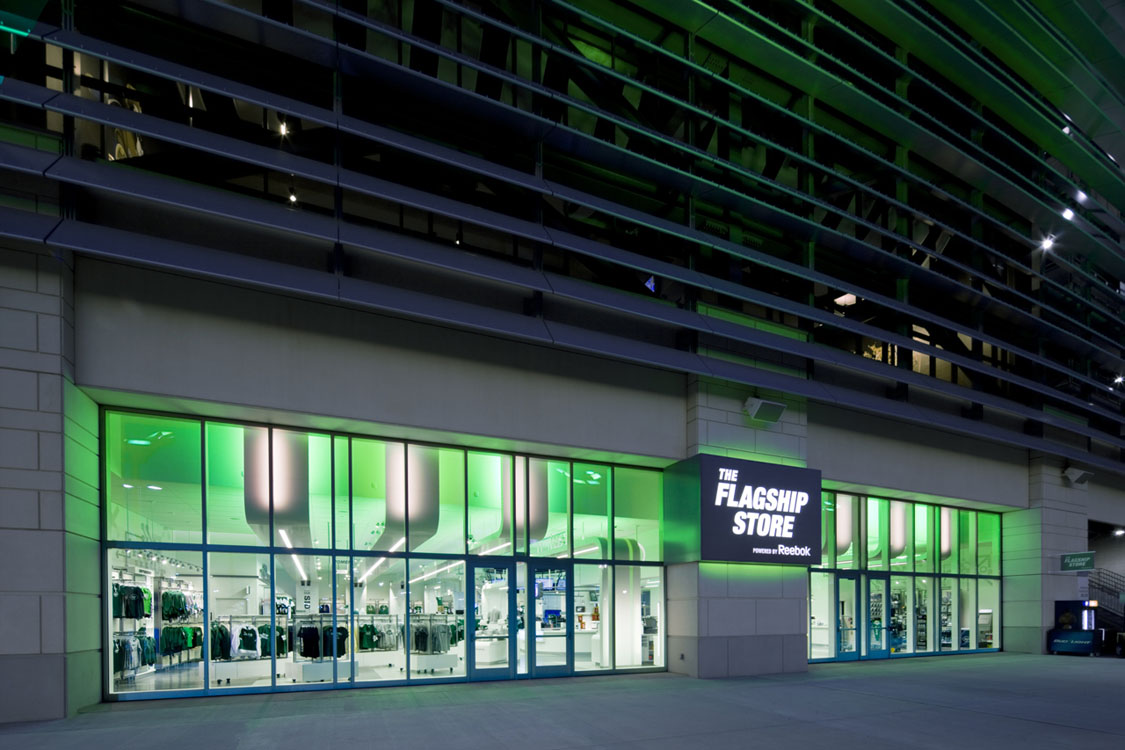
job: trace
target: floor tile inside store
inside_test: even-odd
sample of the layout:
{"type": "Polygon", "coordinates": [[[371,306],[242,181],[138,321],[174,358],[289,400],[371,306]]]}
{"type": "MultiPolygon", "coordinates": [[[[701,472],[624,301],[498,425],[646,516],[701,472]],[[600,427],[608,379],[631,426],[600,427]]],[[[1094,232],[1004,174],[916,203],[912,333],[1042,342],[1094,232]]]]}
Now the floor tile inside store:
{"type": "Polygon", "coordinates": [[[1125,748],[1125,659],[1002,654],[923,658],[861,663],[812,665],[808,674],[704,681],[663,674],[444,685],[101,704],[68,720],[0,726],[0,748],[88,748],[95,747],[224,748],[353,747],[559,750],[582,749],[805,747],[874,749],[933,748],[1075,748],[1125,748]]]}

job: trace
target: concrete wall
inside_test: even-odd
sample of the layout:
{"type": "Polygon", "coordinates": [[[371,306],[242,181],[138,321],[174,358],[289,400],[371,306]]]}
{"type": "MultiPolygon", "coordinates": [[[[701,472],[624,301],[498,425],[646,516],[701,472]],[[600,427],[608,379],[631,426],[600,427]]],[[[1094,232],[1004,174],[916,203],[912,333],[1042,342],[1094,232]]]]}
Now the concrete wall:
{"type": "Polygon", "coordinates": [[[689,376],[687,383],[687,456],[703,453],[796,466],[805,466],[807,423],[805,400],[788,395],[741,386],[712,378],[689,376]],[[752,420],[742,407],[749,396],[786,403],[786,408],[777,424],[752,420]]]}
{"type": "Polygon", "coordinates": [[[683,419],[684,377],[679,374],[343,308],[82,258],[77,273],[78,385],[281,410],[590,449],[682,459],[686,432],[683,419]]]}
{"type": "Polygon", "coordinates": [[[1029,505],[1028,509],[1005,513],[1002,520],[1003,574],[1003,648],[1008,651],[1044,653],[1046,634],[1054,622],[1054,600],[1079,598],[1077,574],[1060,572],[1060,556],[1064,553],[1085,551],[1087,547],[1087,513],[1085,501],[1086,485],[1071,485],[1062,476],[1063,461],[1054,458],[1035,454],[1031,458],[1028,471],[1029,505]]]}
{"type": "Polygon", "coordinates": [[[96,468],[96,416],[93,410],[94,437],[83,433],[91,426],[89,409],[68,418],[79,403],[66,395],[76,392],[69,383],[74,366],[71,258],[49,255],[36,248],[0,247],[0,572],[0,675],[0,722],[58,718],[100,699],[99,643],[100,639],[96,468]],[[89,482],[93,466],[94,492],[80,491],[72,480],[82,475],[89,482]],[[71,491],[94,503],[93,510],[71,503],[71,491]],[[92,679],[92,688],[81,683],[92,679]]]}
{"type": "Polygon", "coordinates": [[[808,585],[807,569],[803,567],[726,563],[685,563],[667,566],[668,628],[668,667],[671,672],[702,678],[716,678],[807,671],[808,585]]]}
{"type": "Polygon", "coordinates": [[[998,505],[1027,508],[1028,499],[1027,451],[1003,446],[828,405],[810,403],[808,410],[808,466],[821,469],[825,480],[843,484],[839,488],[861,493],[887,490],[896,497],[925,499],[921,495],[960,499],[998,505]]]}

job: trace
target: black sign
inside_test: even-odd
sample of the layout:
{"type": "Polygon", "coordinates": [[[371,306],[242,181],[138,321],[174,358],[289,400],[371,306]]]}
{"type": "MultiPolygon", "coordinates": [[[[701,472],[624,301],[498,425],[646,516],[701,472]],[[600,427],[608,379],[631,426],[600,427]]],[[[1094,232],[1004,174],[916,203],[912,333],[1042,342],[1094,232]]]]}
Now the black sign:
{"type": "Polygon", "coordinates": [[[700,555],[703,560],[807,565],[821,563],[820,471],[707,455],[700,455],[700,555]]]}

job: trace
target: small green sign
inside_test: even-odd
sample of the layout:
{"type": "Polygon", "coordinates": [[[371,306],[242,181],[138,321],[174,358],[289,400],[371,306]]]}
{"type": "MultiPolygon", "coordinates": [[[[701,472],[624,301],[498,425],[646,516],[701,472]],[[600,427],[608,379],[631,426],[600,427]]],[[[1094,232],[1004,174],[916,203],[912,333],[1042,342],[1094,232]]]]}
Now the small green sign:
{"type": "Polygon", "coordinates": [[[1061,571],[1081,571],[1094,569],[1094,550],[1085,552],[1066,554],[1061,555],[1061,571]]]}

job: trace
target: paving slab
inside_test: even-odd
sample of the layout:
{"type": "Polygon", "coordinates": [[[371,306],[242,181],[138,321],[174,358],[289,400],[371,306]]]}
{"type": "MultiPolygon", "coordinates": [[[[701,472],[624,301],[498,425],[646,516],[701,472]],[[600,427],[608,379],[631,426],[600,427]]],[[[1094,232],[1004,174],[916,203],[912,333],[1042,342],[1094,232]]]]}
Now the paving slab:
{"type": "Polygon", "coordinates": [[[1078,747],[1089,750],[1125,748],[1125,660],[998,653],[811,665],[807,673],[718,680],[696,680],[666,673],[228,696],[99,704],[65,720],[0,725],[0,749],[50,750],[153,746],[165,750],[370,747],[406,750],[455,746],[459,750],[598,750],[793,747],[869,750],[913,748],[985,748],[992,750],[1078,747]]]}

